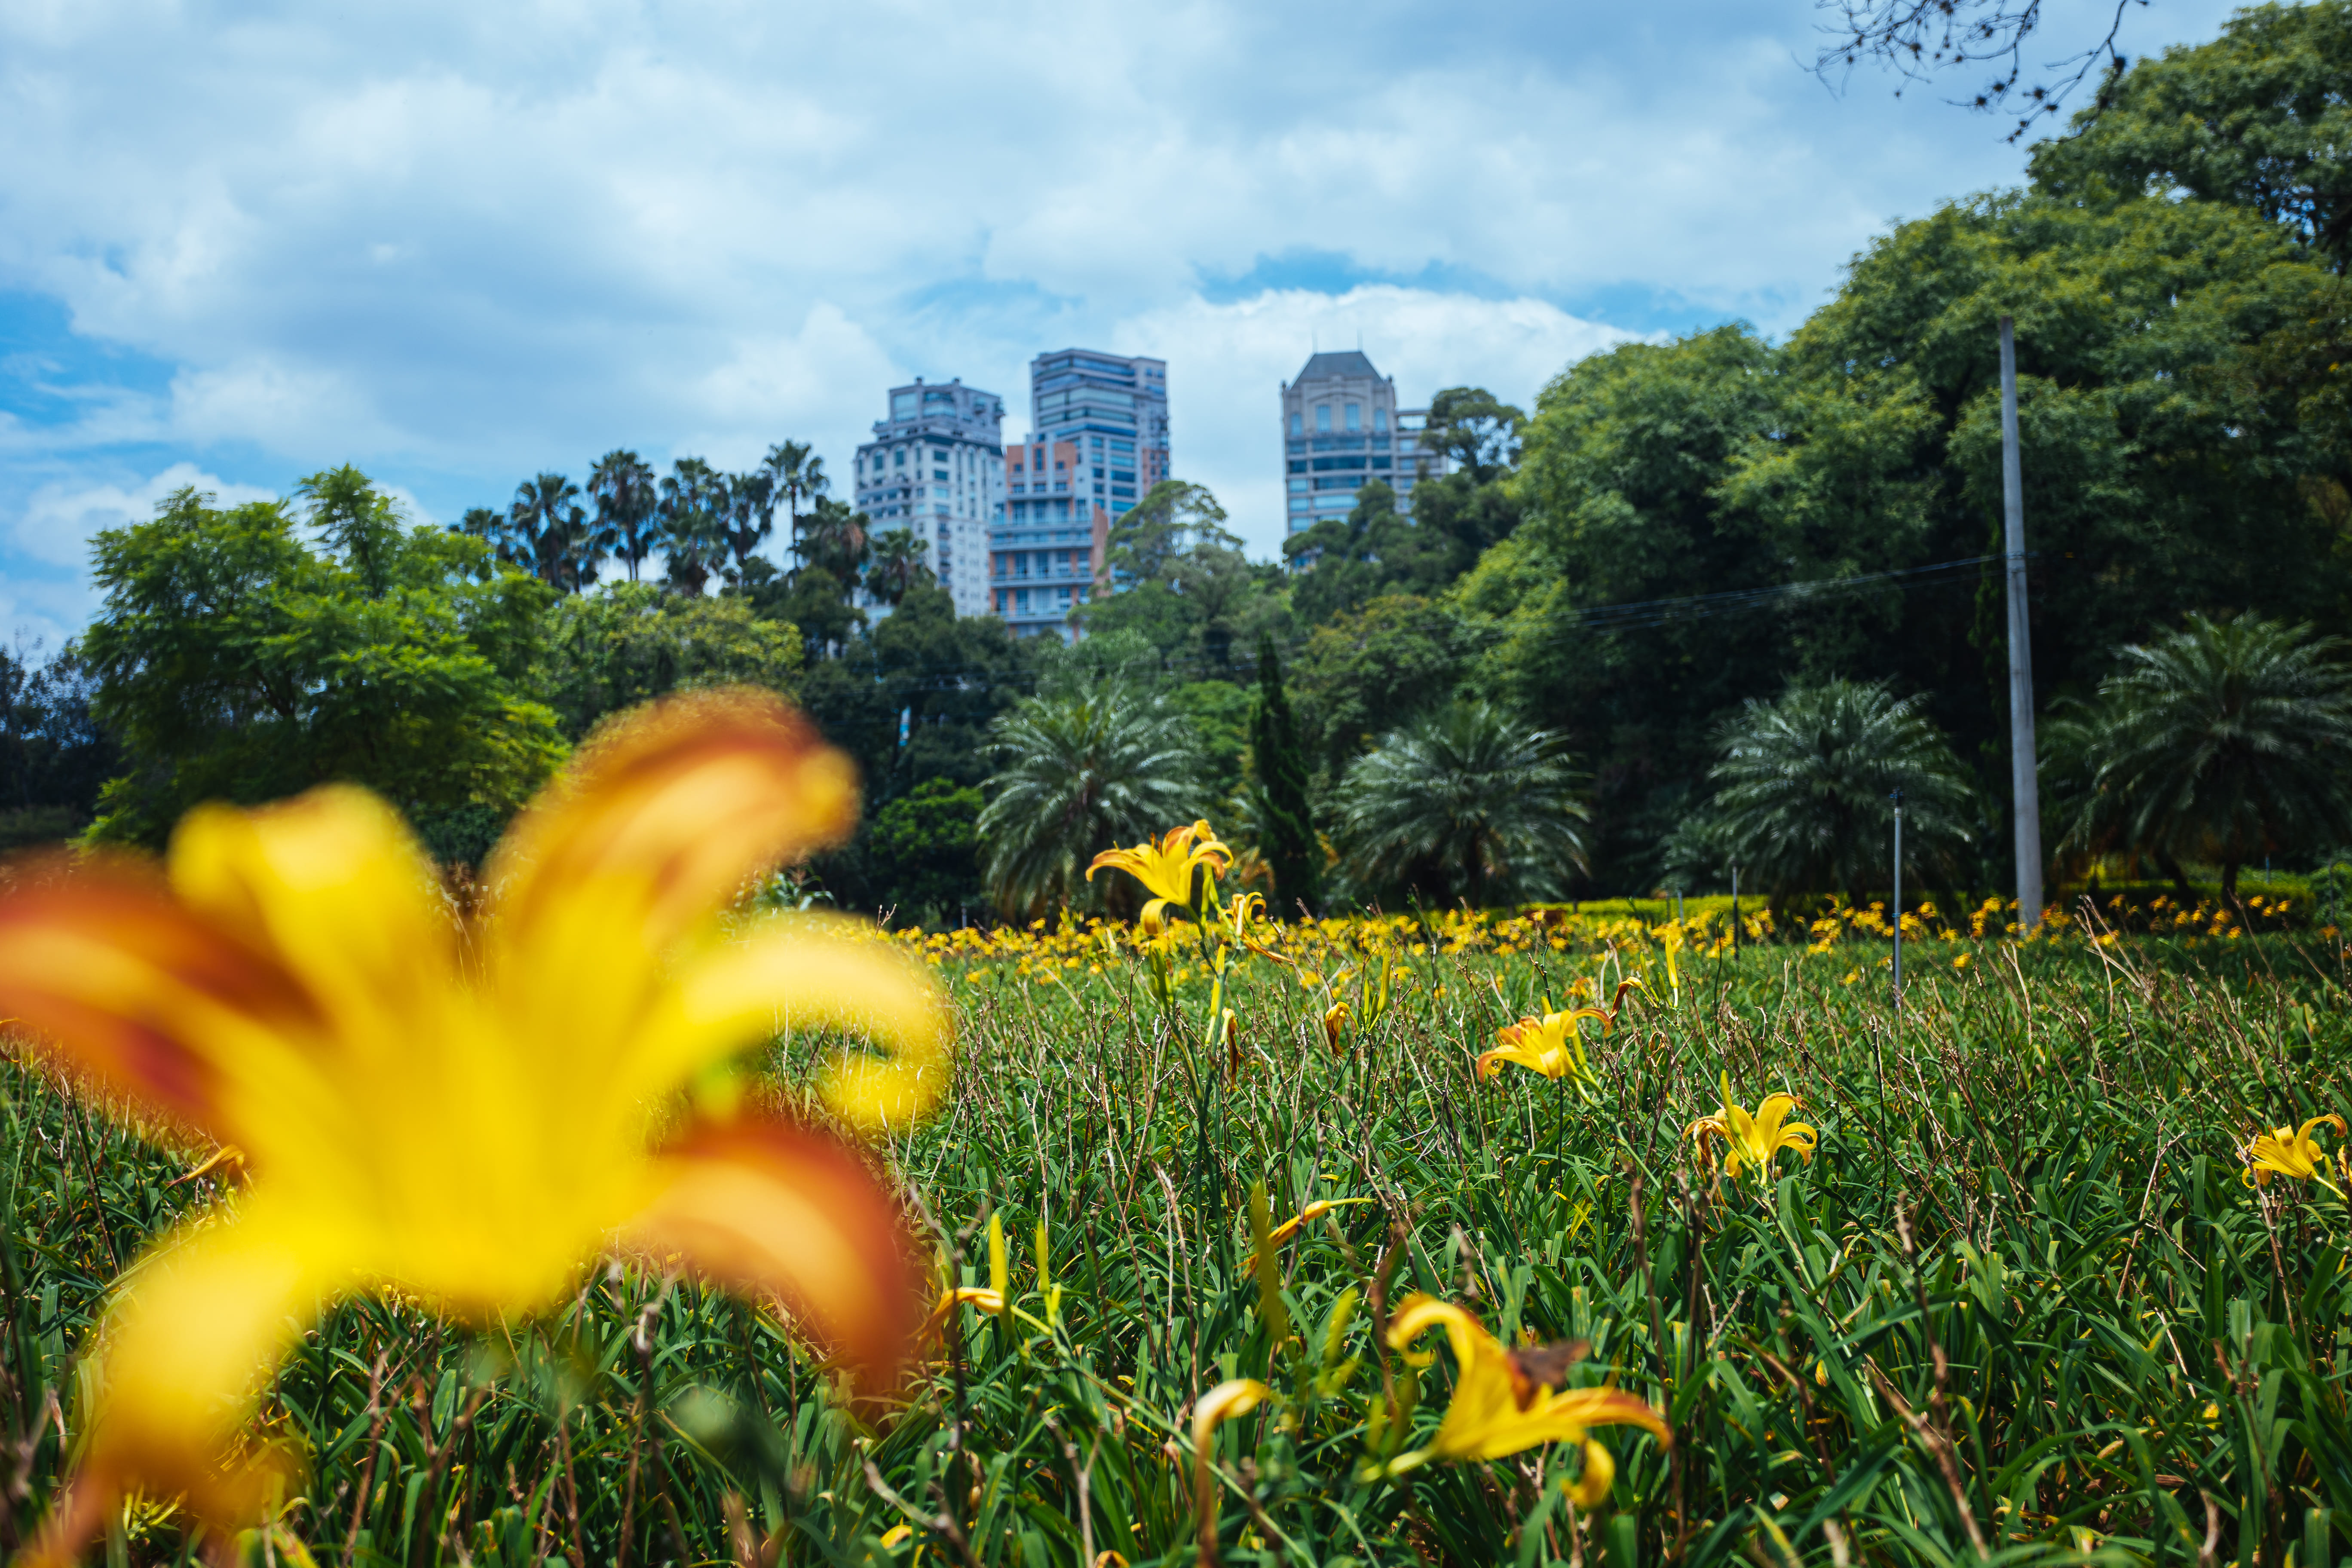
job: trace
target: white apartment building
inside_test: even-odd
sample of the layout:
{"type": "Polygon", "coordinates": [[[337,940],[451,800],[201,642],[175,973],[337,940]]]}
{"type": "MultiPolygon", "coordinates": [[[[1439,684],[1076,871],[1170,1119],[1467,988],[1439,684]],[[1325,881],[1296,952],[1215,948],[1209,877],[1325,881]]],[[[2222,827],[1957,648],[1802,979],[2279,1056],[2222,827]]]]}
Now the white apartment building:
{"type": "MultiPolygon", "coordinates": [[[[875,534],[892,529],[915,531],[929,546],[925,560],[952,597],[959,616],[991,612],[989,536],[992,523],[1003,514],[1006,461],[1001,435],[1003,408],[1001,397],[955,381],[930,384],[919,380],[889,391],[889,416],[873,425],[875,439],[856,448],[855,505],[868,515],[875,534]]],[[[890,608],[860,591],[859,603],[870,616],[885,616],[890,608]]]]}

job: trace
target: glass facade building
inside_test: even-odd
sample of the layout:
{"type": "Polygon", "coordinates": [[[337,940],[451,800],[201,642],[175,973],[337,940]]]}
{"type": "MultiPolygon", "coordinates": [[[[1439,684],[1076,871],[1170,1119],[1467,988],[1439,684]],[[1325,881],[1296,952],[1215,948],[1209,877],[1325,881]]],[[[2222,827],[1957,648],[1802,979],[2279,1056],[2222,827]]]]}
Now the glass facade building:
{"type": "Polygon", "coordinates": [[[1357,490],[1375,479],[1394,488],[1399,510],[1409,510],[1414,481],[1438,472],[1439,458],[1421,446],[1428,415],[1425,409],[1400,409],[1392,379],[1382,377],[1365,353],[1354,352],[1313,353],[1297,379],[1283,384],[1281,397],[1285,458],[1286,533],[1297,533],[1328,517],[1344,518],[1354,509],[1357,490]]]}
{"type": "Polygon", "coordinates": [[[989,540],[991,607],[1021,637],[1047,632],[1071,638],[1070,612],[1109,584],[1105,557],[1108,527],[1171,471],[1165,361],[1070,349],[1037,356],[1031,363],[1032,433],[1028,440],[1004,449],[1002,469],[1002,500],[989,540]]]}

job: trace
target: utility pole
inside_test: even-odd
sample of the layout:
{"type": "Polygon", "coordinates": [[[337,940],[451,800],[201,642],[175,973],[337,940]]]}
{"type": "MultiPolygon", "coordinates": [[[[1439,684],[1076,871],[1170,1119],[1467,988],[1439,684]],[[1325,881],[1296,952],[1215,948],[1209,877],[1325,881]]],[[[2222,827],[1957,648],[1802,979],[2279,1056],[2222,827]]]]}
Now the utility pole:
{"type": "Polygon", "coordinates": [[[2030,933],[2041,919],[2043,890],[2037,773],[2019,442],[2013,319],[2004,314],[1999,319],[2007,609],[2007,637],[2017,899],[2021,927],[2030,933]]]}
{"type": "Polygon", "coordinates": [[[1899,1012],[1902,999],[1902,923],[1903,914],[1902,881],[1902,793],[1899,788],[1890,793],[1893,805],[1893,905],[1894,931],[1892,961],[1893,999],[1895,1009],[1899,1012]]]}

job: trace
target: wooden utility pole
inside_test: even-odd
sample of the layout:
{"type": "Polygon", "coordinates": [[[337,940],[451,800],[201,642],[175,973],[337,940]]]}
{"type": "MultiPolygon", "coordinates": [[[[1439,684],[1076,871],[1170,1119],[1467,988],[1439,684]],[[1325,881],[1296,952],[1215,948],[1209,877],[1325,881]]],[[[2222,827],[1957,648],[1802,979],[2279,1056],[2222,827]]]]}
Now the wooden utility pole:
{"type": "Polygon", "coordinates": [[[1999,319],[2007,611],[2007,647],[2010,698],[2016,886],[2021,927],[2030,932],[2041,919],[2043,891],[2030,635],[2028,619],[2021,482],[2012,317],[2004,314],[1999,319]]]}

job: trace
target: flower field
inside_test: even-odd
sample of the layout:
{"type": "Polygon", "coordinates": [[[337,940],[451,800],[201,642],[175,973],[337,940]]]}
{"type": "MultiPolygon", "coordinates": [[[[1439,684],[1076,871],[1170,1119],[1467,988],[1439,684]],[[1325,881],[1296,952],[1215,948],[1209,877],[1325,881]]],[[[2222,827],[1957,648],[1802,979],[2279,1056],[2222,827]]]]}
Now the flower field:
{"type": "MultiPolygon", "coordinates": [[[[103,1521],[107,1561],[402,1563],[1482,1563],[2146,1562],[2327,1564],[2352,1552],[2344,1170],[2331,1115],[2352,1111],[2352,1018],[2332,933],[2173,918],[2160,935],[2084,919],[2018,942],[1999,909],[1915,922],[1902,1008],[1889,1005],[1884,910],[1772,933],[1753,910],[1738,948],[1711,906],[1676,924],[1654,911],[1250,924],[1229,942],[1192,922],[911,936],[950,995],[958,1037],[951,1084],[928,1117],[869,1145],[914,1212],[939,1298],[913,1378],[893,1397],[866,1397],[772,1312],[640,1261],[591,1268],[556,1312],[467,1327],[397,1295],[337,1306],[278,1368],[250,1441],[292,1453],[265,1528],[208,1540],[171,1500],[134,1493],[103,1521]]],[[[9,1549],[26,1544],[85,1444],[96,1369],[81,1353],[119,1270],[182,1215],[238,1199],[207,1153],[17,1065],[7,1071],[7,1336],[0,1403],[9,1549]]],[[[822,1120],[819,1092],[851,1041],[820,1031],[782,1038],[729,1091],[822,1120]]]]}

